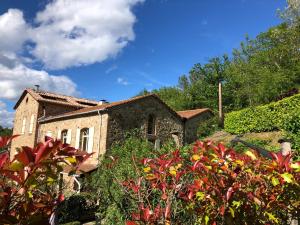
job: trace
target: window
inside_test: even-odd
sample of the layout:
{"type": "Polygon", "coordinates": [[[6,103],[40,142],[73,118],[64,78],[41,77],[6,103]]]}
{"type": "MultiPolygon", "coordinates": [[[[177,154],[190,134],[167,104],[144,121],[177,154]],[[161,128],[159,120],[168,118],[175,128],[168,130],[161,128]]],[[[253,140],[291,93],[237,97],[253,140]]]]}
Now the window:
{"type": "Polygon", "coordinates": [[[62,131],[61,134],[61,140],[63,144],[67,144],[68,140],[68,129],[67,131],[66,129],[62,131]]]}
{"type": "Polygon", "coordinates": [[[80,130],[80,135],[79,148],[84,151],[88,151],[88,146],[89,134],[89,130],[88,128],[84,128],[80,130]]]}
{"type": "Polygon", "coordinates": [[[26,118],[23,118],[22,127],[21,134],[24,134],[25,133],[26,123],[26,118]]]}
{"type": "Polygon", "coordinates": [[[148,119],[147,128],[147,134],[152,135],[156,134],[155,133],[155,119],[153,115],[149,115],[148,119]]]}
{"type": "Polygon", "coordinates": [[[34,115],[31,115],[30,123],[29,132],[31,134],[32,134],[34,125],[34,115]]]}

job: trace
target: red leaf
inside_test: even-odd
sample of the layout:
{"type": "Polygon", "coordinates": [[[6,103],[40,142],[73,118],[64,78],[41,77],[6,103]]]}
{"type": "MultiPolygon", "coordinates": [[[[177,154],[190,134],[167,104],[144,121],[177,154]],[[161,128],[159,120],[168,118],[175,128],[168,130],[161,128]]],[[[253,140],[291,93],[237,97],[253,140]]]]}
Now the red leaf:
{"type": "Polygon", "coordinates": [[[133,221],[126,221],[126,225],[139,225],[133,221]]]}
{"type": "Polygon", "coordinates": [[[219,210],[221,215],[223,216],[225,212],[225,207],[226,206],[222,205],[219,210]]]}
{"type": "Polygon", "coordinates": [[[230,187],[227,192],[226,195],[227,202],[231,197],[233,192],[234,192],[232,187],[230,187]]]}
{"type": "Polygon", "coordinates": [[[8,153],[5,152],[5,153],[0,154],[0,168],[2,168],[5,163],[8,162],[9,157],[8,153]]]}
{"type": "Polygon", "coordinates": [[[0,136],[0,148],[2,148],[8,145],[12,140],[13,139],[19,136],[20,135],[16,135],[12,136],[2,136],[4,137],[0,136]]]}
{"type": "Polygon", "coordinates": [[[29,163],[34,162],[35,158],[34,153],[33,155],[33,150],[31,148],[27,147],[22,147],[22,151],[20,151],[17,155],[16,153],[15,158],[25,166],[27,166],[29,163]]]}
{"type": "Polygon", "coordinates": [[[144,221],[148,222],[150,220],[151,212],[148,206],[147,208],[143,209],[143,217],[144,221]]]}

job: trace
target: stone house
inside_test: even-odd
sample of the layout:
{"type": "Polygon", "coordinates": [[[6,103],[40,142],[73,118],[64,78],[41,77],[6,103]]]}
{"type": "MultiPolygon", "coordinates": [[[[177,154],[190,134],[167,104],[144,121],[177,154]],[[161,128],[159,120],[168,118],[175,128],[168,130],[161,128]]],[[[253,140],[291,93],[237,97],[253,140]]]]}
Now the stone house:
{"type": "Polygon", "coordinates": [[[156,148],[167,141],[172,139],[179,146],[195,141],[197,138],[197,128],[200,122],[207,119],[212,116],[212,112],[208,109],[199,109],[177,112],[172,109],[166,104],[156,95],[152,94],[133,98],[126,100],[110,103],[103,101],[95,101],[67,96],[33,89],[25,89],[14,108],[16,112],[15,115],[13,133],[22,135],[13,141],[11,148],[11,157],[13,157],[18,147],[25,146],[33,147],[47,136],[60,139],[65,143],[93,154],[92,158],[87,162],[85,167],[86,172],[93,169],[97,165],[99,156],[105,153],[113,144],[123,141],[126,133],[134,129],[138,129],[141,136],[154,144],[156,148]]]}

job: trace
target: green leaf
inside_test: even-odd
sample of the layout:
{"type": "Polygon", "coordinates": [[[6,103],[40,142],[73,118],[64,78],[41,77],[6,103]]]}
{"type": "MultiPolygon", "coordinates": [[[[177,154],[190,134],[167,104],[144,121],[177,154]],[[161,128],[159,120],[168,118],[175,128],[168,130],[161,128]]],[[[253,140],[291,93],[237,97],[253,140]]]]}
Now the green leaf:
{"type": "Polygon", "coordinates": [[[280,182],[279,181],[276,177],[272,177],[272,181],[271,179],[273,186],[277,186],[280,182]]]}
{"type": "Polygon", "coordinates": [[[234,218],[235,216],[234,208],[233,210],[230,206],[229,209],[232,217],[234,218]]]}
{"type": "Polygon", "coordinates": [[[72,157],[70,157],[66,158],[67,161],[72,164],[75,163],[76,163],[76,158],[72,157]]]}
{"type": "Polygon", "coordinates": [[[28,193],[28,197],[31,198],[33,198],[33,195],[31,191],[26,192],[28,193]]]}
{"type": "Polygon", "coordinates": [[[249,150],[244,153],[252,159],[252,160],[256,160],[257,159],[254,153],[249,150]]]}
{"type": "Polygon", "coordinates": [[[267,212],[264,213],[269,217],[270,220],[276,223],[278,223],[279,222],[277,218],[272,214],[267,212]]]}
{"type": "Polygon", "coordinates": [[[19,171],[23,169],[24,167],[22,163],[17,161],[13,163],[12,163],[9,168],[14,171],[19,171]]]}
{"type": "Polygon", "coordinates": [[[205,197],[205,194],[202,192],[197,192],[196,195],[196,197],[198,201],[202,201],[205,197]]]}
{"type": "Polygon", "coordinates": [[[236,208],[240,207],[241,203],[241,201],[233,201],[232,204],[232,206],[236,208]]]}
{"type": "Polygon", "coordinates": [[[297,163],[293,163],[291,164],[291,168],[293,168],[296,172],[300,172],[300,164],[298,161],[297,163]]]}
{"type": "Polygon", "coordinates": [[[292,174],[286,173],[280,175],[284,180],[284,181],[288,183],[292,183],[294,178],[292,174]]]}
{"type": "Polygon", "coordinates": [[[205,219],[205,224],[207,225],[209,221],[209,218],[206,214],[205,219]]]}

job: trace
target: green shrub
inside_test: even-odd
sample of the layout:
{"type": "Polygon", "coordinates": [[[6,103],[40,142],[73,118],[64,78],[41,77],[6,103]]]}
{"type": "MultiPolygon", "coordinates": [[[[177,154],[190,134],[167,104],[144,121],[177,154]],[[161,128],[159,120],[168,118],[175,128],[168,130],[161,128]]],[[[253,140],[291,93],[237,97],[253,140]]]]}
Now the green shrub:
{"type": "Polygon", "coordinates": [[[63,225],[80,225],[82,224],[78,221],[73,221],[75,222],[71,222],[62,224],[63,225]]]}
{"type": "Polygon", "coordinates": [[[249,132],[258,132],[278,130],[284,130],[288,134],[295,134],[299,133],[300,123],[300,94],[287,98],[283,99],[283,100],[265,105],[252,108],[248,108],[238,111],[232,112],[227,114],[225,118],[225,130],[230,133],[237,134],[241,134],[249,132]]]}
{"type": "Polygon", "coordinates": [[[94,214],[96,210],[96,204],[90,199],[92,199],[90,195],[86,194],[82,193],[84,194],[76,194],[71,196],[64,201],[59,205],[57,210],[58,214],[58,220],[59,224],[68,223],[75,221],[87,221],[91,219],[94,219],[94,214]]]}
{"type": "Polygon", "coordinates": [[[211,135],[219,129],[218,124],[218,117],[216,116],[213,117],[208,119],[204,121],[201,121],[200,125],[198,126],[197,133],[198,138],[201,139],[207,137],[211,135]]]}

